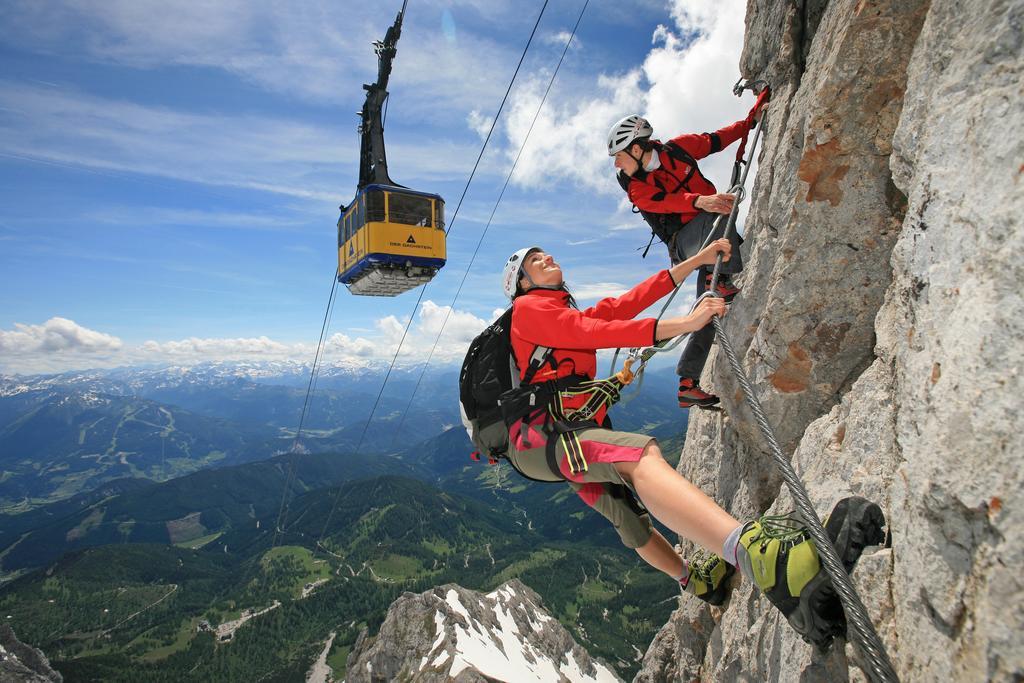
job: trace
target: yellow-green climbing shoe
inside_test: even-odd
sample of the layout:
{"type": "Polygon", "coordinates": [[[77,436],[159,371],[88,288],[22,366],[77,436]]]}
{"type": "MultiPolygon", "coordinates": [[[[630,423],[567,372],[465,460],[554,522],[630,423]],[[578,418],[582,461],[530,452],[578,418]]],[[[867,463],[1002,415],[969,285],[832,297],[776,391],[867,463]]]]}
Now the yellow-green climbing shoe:
{"type": "MultiPolygon", "coordinates": [[[[767,597],[783,614],[796,631],[807,641],[823,648],[827,647],[835,636],[845,636],[846,621],[842,606],[827,574],[820,565],[817,549],[800,518],[793,514],[781,516],[764,516],[759,520],[747,523],[741,533],[737,558],[744,575],[751,578],[767,597]]],[[[850,572],[866,546],[879,544],[884,541],[885,518],[878,505],[859,497],[850,497],[839,501],[823,525],[846,571],[850,572]]]]}
{"type": "Polygon", "coordinates": [[[683,587],[684,591],[714,606],[720,606],[725,600],[729,591],[729,579],[735,574],[735,568],[727,563],[723,558],[714,554],[705,555],[699,552],[688,562],[689,570],[689,575],[683,587]]]}

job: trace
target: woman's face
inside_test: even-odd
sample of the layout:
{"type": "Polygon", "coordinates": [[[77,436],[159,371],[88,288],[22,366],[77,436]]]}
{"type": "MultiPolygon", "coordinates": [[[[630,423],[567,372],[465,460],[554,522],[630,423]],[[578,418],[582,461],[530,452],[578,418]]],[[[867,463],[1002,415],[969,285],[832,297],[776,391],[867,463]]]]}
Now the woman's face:
{"type": "MultiPolygon", "coordinates": [[[[558,286],[562,284],[563,280],[561,268],[554,260],[552,256],[542,251],[534,251],[527,256],[522,267],[525,274],[528,275],[534,286],[558,286]]],[[[528,288],[530,283],[526,280],[524,288],[528,288]]]]}

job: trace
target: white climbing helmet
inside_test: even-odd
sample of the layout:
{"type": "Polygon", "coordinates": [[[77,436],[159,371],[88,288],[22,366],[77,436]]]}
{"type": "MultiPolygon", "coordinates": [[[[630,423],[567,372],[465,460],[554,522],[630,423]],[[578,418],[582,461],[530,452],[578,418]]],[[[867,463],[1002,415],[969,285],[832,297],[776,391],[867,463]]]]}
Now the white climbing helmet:
{"type": "Polygon", "coordinates": [[[511,300],[515,298],[519,279],[521,279],[522,267],[526,257],[531,253],[537,251],[541,251],[541,247],[534,246],[520,249],[511,255],[505,265],[503,273],[503,290],[506,296],[511,300]]]}
{"type": "Polygon", "coordinates": [[[634,114],[619,120],[611,129],[608,136],[608,156],[613,156],[620,151],[627,149],[632,143],[641,138],[647,138],[653,135],[653,129],[650,123],[641,116],[634,114]]]}

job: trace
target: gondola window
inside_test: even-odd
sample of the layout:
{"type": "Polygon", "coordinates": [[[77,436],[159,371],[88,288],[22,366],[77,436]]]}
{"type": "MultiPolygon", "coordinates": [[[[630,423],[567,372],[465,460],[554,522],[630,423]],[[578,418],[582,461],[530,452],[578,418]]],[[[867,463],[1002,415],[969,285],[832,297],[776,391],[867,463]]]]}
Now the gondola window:
{"type": "Polygon", "coordinates": [[[365,207],[365,216],[360,216],[361,219],[365,218],[365,221],[360,219],[360,224],[367,222],[383,222],[385,219],[385,210],[384,193],[379,191],[366,192],[364,196],[366,204],[365,207]]]}
{"type": "Polygon", "coordinates": [[[390,222],[410,225],[427,227],[431,225],[431,217],[432,211],[430,198],[394,193],[389,193],[389,214],[390,222]]]}

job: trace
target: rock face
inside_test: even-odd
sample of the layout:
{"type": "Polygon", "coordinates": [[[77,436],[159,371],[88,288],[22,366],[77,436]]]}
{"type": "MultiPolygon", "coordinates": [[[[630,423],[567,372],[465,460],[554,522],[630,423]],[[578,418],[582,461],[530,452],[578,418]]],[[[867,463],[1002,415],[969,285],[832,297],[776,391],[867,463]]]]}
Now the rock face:
{"type": "Polygon", "coordinates": [[[464,683],[491,681],[563,681],[612,682],[620,680],[609,667],[593,660],[562,626],[544,611],[540,597],[518,580],[511,580],[490,594],[484,595],[450,584],[419,594],[406,593],[392,604],[377,636],[373,640],[361,635],[348,658],[346,680],[350,683],[402,680],[428,682],[457,681],[464,683]]]}
{"type": "MultiPolygon", "coordinates": [[[[1019,680],[1024,677],[1024,532],[1021,354],[1024,350],[1024,231],[1024,105],[1021,98],[1024,4],[1020,0],[749,0],[742,70],[749,77],[770,79],[774,93],[747,227],[748,268],[726,326],[776,433],[822,515],[847,494],[863,495],[880,502],[890,522],[892,547],[864,555],[853,577],[902,680],[1019,680]]],[[[822,656],[803,643],[746,581],[721,612],[686,600],[651,646],[637,681],[750,680],[819,681],[865,680],[859,650],[850,643],[822,656]]],[[[741,519],[793,507],[723,356],[713,354],[703,380],[722,396],[726,416],[692,415],[680,470],[741,519]]]]}
{"type": "Polygon", "coordinates": [[[63,680],[62,675],[51,668],[48,660],[42,652],[19,641],[8,624],[1,624],[0,629],[0,681],[7,683],[59,683],[63,680]]]}

